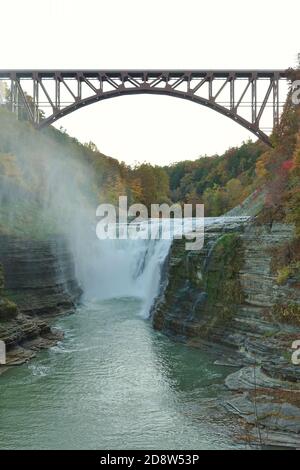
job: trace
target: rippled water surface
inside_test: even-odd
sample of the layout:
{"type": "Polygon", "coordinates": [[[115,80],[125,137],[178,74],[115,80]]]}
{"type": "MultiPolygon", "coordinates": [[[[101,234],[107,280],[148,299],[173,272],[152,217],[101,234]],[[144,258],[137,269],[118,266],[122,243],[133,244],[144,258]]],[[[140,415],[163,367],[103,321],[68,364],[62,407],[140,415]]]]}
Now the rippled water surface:
{"type": "Polygon", "coordinates": [[[199,351],[174,342],[152,330],[151,324],[140,316],[141,303],[134,299],[119,299],[100,302],[81,307],[76,314],[59,320],[57,325],[65,331],[65,338],[63,342],[50,350],[40,353],[37,358],[28,364],[11,369],[0,377],[0,448],[51,449],[220,449],[235,447],[234,438],[239,432],[231,418],[226,415],[217,403],[226,393],[221,383],[228,370],[212,364],[212,359],[199,351]]]}

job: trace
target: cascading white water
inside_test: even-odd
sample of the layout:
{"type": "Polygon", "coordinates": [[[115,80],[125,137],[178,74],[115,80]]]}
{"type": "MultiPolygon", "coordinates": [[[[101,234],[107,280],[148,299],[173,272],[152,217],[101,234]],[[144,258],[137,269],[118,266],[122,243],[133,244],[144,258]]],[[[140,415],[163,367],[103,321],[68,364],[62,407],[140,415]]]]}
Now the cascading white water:
{"type": "Polygon", "coordinates": [[[172,240],[156,239],[129,239],[99,240],[95,238],[85,250],[85,257],[80,256],[79,276],[81,279],[84,292],[84,299],[88,301],[94,300],[127,297],[134,297],[142,299],[143,305],[141,314],[146,317],[148,314],[152,304],[159,291],[162,266],[170,248],[172,240]]]}
{"type": "MultiPolygon", "coordinates": [[[[98,240],[94,234],[87,243],[86,236],[80,236],[74,251],[78,275],[84,291],[84,300],[91,301],[102,299],[133,297],[142,299],[143,306],[141,314],[146,318],[149,314],[150,308],[159,292],[162,268],[164,262],[169,252],[173,239],[181,230],[185,231],[181,219],[167,219],[161,220],[155,219],[138,223],[139,229],[135,239],[114,239],[98,240]],[[156,233],[160,230],[160,236],[154,239],[149,236],[151,229],[156,233]],[[144,237],[146,232],[148,236],[144,237]]],[[[185,229],[191,230],[191,225],[195,220],[190,219],[190,224],[185,225],[185,229]]],[[[118,231],[127,230],[127,226],[119,226],[118,231]]]]}

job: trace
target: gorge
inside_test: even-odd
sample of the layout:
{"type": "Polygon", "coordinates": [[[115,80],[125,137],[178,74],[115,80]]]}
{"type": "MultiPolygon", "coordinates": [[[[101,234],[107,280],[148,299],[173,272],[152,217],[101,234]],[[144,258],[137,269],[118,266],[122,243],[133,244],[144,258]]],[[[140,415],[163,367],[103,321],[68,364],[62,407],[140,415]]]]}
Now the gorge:
{"type": "MultiPolygon", "coordinates": [[[[300,425],[299,386],[299,367],[292,364],[292,343],[300,337],[299,311],[300,307],[298,270],[279,262],[281,248],[287,245],[290,252],[298,229],[296,222],[258,216],[263,211],[262,193],[250,197],[225,217],[205,217],[205,248],[200,251],[185,251],[184,240],[97,240],[95,208],[103,199],[115,204],[117,194],[127,192],[133,199],[141,194],[136,178],[140,171],[141,182],[149,181],[150,168],[139,169],[133,175],[88,146],[84,146],[54,129],[39,134],[26,123],[15,123],[8,112],[1,110],[0,145],[1,178],[0,195],[0,338],[7,344],[7,365],[0,368],[0,448],[138,448],[155,449],[238,448],[271,446],[299,448],[300,425]]],[[[216,189],[212,186],[212,208],[216,209],[216,189]]],[[[249,161],[259,156],[250,144],[249,161]]],[[[241,177],[249,180],[252,169],[247,168],[241,177]]],[[[156,175],[164,181],[162,170],[156,169],[156,175]]],[[[184,188],[174,186],[174,192],[184,188]]]]}

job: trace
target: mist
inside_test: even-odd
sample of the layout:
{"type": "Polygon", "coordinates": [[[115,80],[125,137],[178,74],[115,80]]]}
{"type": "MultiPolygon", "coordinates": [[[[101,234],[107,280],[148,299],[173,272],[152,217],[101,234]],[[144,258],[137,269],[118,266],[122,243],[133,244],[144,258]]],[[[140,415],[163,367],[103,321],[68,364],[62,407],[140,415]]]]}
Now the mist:
{"type": "Polygon", "coordinates": [[[0,146],[0,212],[0,228],[8,234],[29,239],[45,239],[54,237],[66,241],[74,261],[76,277],[83,292],[83,302],[122,297],[134,297],[142,299],[142,315],[147,316],[152,303],[159,290],[161,267],[172,242],[164,240],[99,240],[96,235],[96,212],[100,194],[103,201],[105,194],[98,185],[97,179],[90,162],[79,155],[80,144],[67,136],[51,129],[45,132],[35,131],[26,124],[12,123],[5,114],[6,124],[10,126],[12,138],[2,138],[0,146]]]}

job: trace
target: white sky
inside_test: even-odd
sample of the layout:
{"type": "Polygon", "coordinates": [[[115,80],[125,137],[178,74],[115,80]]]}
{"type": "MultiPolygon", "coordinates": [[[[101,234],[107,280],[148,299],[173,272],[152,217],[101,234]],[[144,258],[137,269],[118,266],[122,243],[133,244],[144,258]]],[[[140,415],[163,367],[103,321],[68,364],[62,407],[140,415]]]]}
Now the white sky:
{"type": "MultiPolygon", "coordinates": [[[[112,0],[17,0],[10,2],[0,0],[0,68],[188,68],[285,68],[295,65],[296,54],[300,51],[299,30],[300,2],[296,0],[286,0],[282,2],[267,0],[205,0],[112,0]]],[[[148,161],[161,164],[206,154],[220,153],[230,146],[236,145],[251,136],[245,129],[219,114],[193,103],[169,97],[145,95],[139,96],[127,96],[104,101],[84,108],[58,121],[57,126],[63,126],[71,134],[83,141],[93,140],[103,152],[129,163],[136,161],[148,161]]]]}

